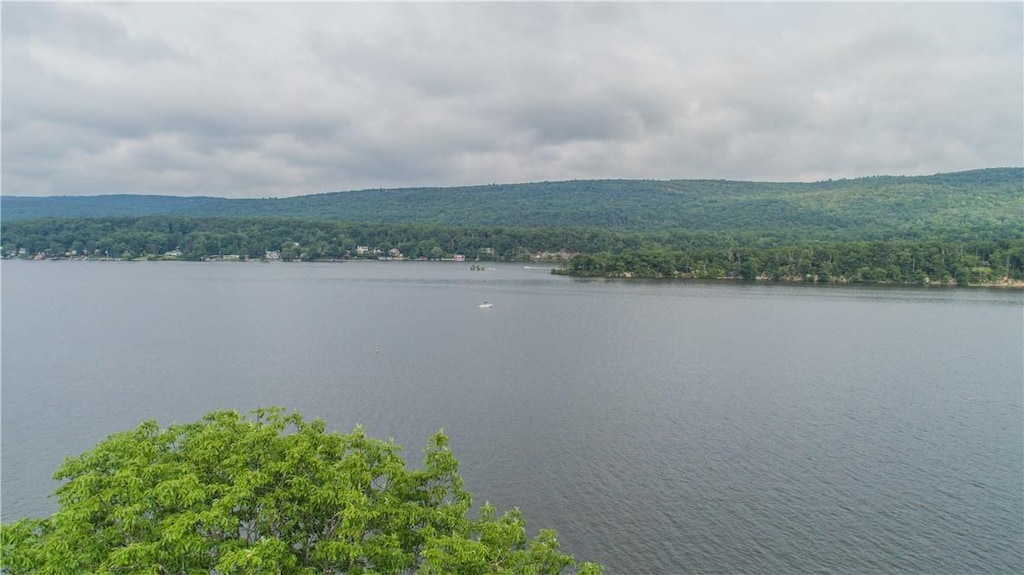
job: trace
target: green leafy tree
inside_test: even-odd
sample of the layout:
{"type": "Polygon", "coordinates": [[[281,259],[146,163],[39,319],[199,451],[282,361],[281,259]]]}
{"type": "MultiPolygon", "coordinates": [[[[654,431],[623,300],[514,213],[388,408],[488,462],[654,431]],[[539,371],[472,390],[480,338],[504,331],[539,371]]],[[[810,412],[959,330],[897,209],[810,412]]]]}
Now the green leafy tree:
{"type": "MultiPolygon", "coordinates": [[[[422,469],[407,469],[396,444],[367,437],[360,427],[348,435],[326,432],[323,420],[307,421],[280,408],[256,410],[252,420],[232,411],[215,412],[194,423],[161,427],[147,421],[133,430],[112,435],[78,457],[67,460],[57,472],[59,511],[47,519],[22,519],[0,527],[0,566],[6,574],[130,573],[135,574],[385,574],[390,573],[461,574],[465,573],[558,574],[576,565],[572,557],[560,552],[554,531],[543,530],[527,541],[525,523],[517,509],[496,518],[493,507],[484,504],[476,521],[467,518],[472,496],[465,490],[446,436],[439,430],[425,448],[422,469]]],[[[598,564],[582,563],[577,573],[593,575],[602,572],[598,564]]]]}

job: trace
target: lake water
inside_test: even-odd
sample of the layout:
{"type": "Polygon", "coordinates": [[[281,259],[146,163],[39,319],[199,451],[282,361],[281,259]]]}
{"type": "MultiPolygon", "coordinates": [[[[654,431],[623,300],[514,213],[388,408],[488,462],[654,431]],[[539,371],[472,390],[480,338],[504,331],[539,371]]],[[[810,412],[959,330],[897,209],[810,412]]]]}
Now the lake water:
{"type": "Polygon", "coordinates": [[[556,527],[565,552],[604,563],[611,574],[702,572],[999,573],[1024,572],[1024,293],[995,290],[792,286],[719,283],[577,280],[509,264],[478,272],[456,263],[373,262],[332,264],[44,262],[4,261],[2,265],[2,507],[4,520],[53,512],[51,474],[65,457],[87,449],[110,433],[131,428],[143,420],[191,421],[214,409],[283,405],[326,420],[330,429],[347,432],[360,422],[373,437],[394,437],[414,464],[432,431],[445,428],[470,491],[501,509],[520,505],[530,528],[556,527]]]}

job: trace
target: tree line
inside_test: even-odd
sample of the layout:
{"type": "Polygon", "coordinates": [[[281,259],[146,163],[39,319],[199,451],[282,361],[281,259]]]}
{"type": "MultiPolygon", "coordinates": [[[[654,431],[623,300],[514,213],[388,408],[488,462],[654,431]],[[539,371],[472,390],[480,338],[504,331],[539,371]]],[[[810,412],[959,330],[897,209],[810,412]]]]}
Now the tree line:
{"type": "Polygon", "coordinates": [[[1024,239],[959,242],[924,241],[918,242],[851,242],[759,247],[734,245],[729,247],[703,248],[675,251],[662,249],[632,250],[577,255],[566,263],[561,273],[582,277],[691,278],[703,279],[722,278],[734,279],[811,282],[854,282],[908,284],[993,284],[1024,279],[1024,239]]]}
{"type": "Polygon", "coordinates": [[[947,240],[938,238],[879,241],[828,241],[785,230],[769,234],[757,232],[689,231],[632,232],[577,228],[448,227],[435,225],[335,222],[305,219],[265,218],[194,218],[174,216],[54,219],[0,223],[1,251],[4,257],[105,257],[127,259],[173,257],[192,261],[230,255],[245,259],[260,259],[275,251],[281,258],[308,261],[371,257],[397,250],[406,258],[444,259],[461,253],[471,260],[526,261],[539,258],[569,260],[562,272],[574,276],[724,278],[827,282],[934,283],[989,283],[1024,279],[1024,238],[947,240]]]}
{"type": "Polygon", "coordinates": [[[356,256],[359,245],[382,252],[397,248],[405,257],[435,259],[460,254],[487,260],[506,261],[530,260],[535,254],[619,252],[629,249],[690,249],[699,247],[724,246],[738,242],[751,245],[768,245],[792,241],[784,235],[773,236],[749,233],[671,231],[646,233],[582,228],[543,228],[467,226],[457,227],[435,225],[334,222],[305,219],[267,218],[195,218],[175,216],[152,216],[31,220],[0,223],[3,257],[32,257],[37,254],[55,258],[84,255],[123,258],[158,257],[169,252],[179,252],[182,259],[196,260],[230,254],[259,259],[269,251],[281,251],[283,257],[290,255],[303,260],[336,259],[356,256]]]}

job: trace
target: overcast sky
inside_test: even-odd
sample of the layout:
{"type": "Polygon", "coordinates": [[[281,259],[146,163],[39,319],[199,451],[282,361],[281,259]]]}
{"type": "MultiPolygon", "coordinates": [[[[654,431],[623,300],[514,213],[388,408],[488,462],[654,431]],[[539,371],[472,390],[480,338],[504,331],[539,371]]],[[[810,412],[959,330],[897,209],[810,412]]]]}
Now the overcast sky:
{"type": "Polygon", "coordinates": [[[2,192],[7,195],[84,195],[116,193],[266,197],[383,187],[442,186],[594,178],[709,178],[797,181],[882,174],[910,175],[1024,164],[1024,16],[1021,3],[912,4],[478,3],[439,4],[265,3],[56,4],[2,3],[2,192]]]}

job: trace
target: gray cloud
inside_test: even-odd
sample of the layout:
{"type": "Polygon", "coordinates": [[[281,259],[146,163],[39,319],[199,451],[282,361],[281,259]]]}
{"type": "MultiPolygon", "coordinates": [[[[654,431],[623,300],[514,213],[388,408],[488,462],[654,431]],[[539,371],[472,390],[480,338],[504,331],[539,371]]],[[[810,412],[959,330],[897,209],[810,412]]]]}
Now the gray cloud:
{"type": "Polygon", "coordinates": [[[581,178],[704,178],[802,180],[887,173],[918,174],[1024,163],[1024,71],[1021,4],[416,4],[182,4],[4,3],[3,13],[3,193],[13,195],[128,193],[203,194],[237,197],[282,196],[371,187],[436,186],[581,178]]]}

